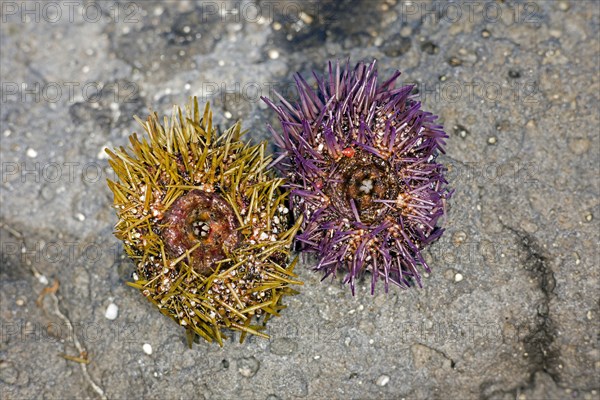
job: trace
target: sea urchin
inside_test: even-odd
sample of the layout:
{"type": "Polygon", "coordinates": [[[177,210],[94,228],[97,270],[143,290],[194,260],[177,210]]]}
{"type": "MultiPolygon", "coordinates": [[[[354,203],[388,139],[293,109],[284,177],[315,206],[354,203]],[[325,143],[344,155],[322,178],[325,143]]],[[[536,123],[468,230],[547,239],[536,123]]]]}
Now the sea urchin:
{"type": "Polygon", "coordinates": [[[170,121],[166,118],[163,125],[155,112],[145,121],[138,120],[150,137],[140,141],[135,133],[130,137],[131,149],[107,150],[118,181],[109,181],[119,219],[115,227],[115,235],[123,241],[126,252],[136,262],[136,272],[130,285],[137,288],[164,313],[186,328],[189,339],[197,335],[222,345],[222,328],[242,331],[241,340],[249,333],[265,337],[259,318],[264,322],[284,307],[280,302],[283,295],[295,294],[290,284],[301,284],[292,271],[296,261],[288,264],[290,247],[300,221],[291,226],[288,210],[285,206],[288,194],[282,187],[283,180],[275,177],[266,169],[272,158],[264,155],[266,142],[253,146],[242,142],[239,122],[221,135],[212,125],[212,113],[207,103],[203,115],[199,113],[197,99],[184,112],[176,106],[170,121]]]}
{"type": "Polygon", "coordinates": [[[299,100],[295,106],[278,94],[281,106],[268,99],[263,99],[278,115],[282,128],[279,133],[270,127],[277,145],[283,149],[278,165],[290,182],[293,214],[304,216],[302,231],[297,237],[304,250],[315,252],[319,259],[314,269],[324,272],[324,277],[335,276],[338,269],[346,271],[344,282],[349,284],[354,295],[356,279],[367,271],[371,271],[371,294],[378,279],[384,280],[386,292],[390,283],[406,288],[416,284],[421,285],[419,266],[430,272],[421,250],[440,236],[444,230],[435,224],[445,212],[445,202],[450,196],[443,174],[445,169],[436,159],[447,138],[442,126],[434,124],[435,116],[421,109],[421,105],[411,93],[413,86],[394,87],[399,71],[379,85],[375,63],[367,64],[359,63],[353,71],[348,66],[341,72],[339,62],[334,67],[330,61],[328,77],[320,78],[315,74],[317,86],[313,89],[299,73],[295,77],[299,100]]]}

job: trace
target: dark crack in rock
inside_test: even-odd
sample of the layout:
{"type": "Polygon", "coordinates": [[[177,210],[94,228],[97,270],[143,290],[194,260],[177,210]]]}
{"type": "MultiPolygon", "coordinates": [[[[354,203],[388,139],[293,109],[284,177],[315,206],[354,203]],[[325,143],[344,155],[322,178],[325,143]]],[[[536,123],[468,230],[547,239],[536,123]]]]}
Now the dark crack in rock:
{"type": "Polygon", "coordinates": [[[560,352],[555,342],[557,333],[549,308],[550,301],[554,295],[554,290],[556,286],[556,280],[553,272],[549,265],[549,257],[536,243],[534,238],[529,234],[504,225],[506,229],[516,236],[521,261],[525,270],[535,279],[543,296],[541,300],[537,305],[537,315],[529,332],[522,340],[529,366],[529,378],[525,385],[516,388],[511,391],[516,398],[522,390],[534,387],[536,374],[543,373],[550,377],[556,383],[560,382],[558,367],[560,359],[560,352]]]}

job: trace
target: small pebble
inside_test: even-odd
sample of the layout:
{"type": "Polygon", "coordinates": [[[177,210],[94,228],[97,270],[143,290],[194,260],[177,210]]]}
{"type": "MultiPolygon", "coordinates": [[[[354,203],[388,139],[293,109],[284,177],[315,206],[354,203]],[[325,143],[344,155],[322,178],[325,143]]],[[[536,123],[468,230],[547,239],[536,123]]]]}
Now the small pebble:
{"type": "Polygon", "coordinates": [[[143,346],[143,350],[145,354],[150,355],[151,355],[153,350],[152,351],[152,346],[148,343],[144,343],[143,346]]]}
{"type": "Polygon", "coordinates": [[[312,16],[303,12],[301,12],[300,11],[299,16],[305,24],[310,25],[313,21],[314,20],[312,16]]]}
{"type": "Polygon", "coordinates": [[[31,158],[33,158],[37,157],[38,153],[35,149],[31,148],[28,148],[26,152],[27,156],[31,158]]]}
{"type": "Polygon", "coordinates": [[[252,377],[256,374],[259,369],[260,365],[259,361],[254,357],[244,357],[238,361],[238,371],[242,376],[247,377],[252,377]]]}
{"type": "Polygon", "coordinates": [[[81,213],[77,213],[76,215],[75,213],[75,218],[80,221],[84,221],[86,216],[81,213]]]}
{"type": "Polygon", "coordinates": [[[491,137],[489,138],[488,139],[488,144],[493,145],[495,145],[497,141],[496,137],[491,137]]]}
{"type": "Polygon", "coordinates": [[[455,282],[459,282],[463,280],[463,275],[459,273],[457,273],[454,278],[455,282]]]}
{"type": "Polygon", "coordinates": [[[456,57],[452,57],[447,61],[450,66],[454,67],[461,66],[463,61],[456,57]]]}
{"type": "Polygon", "coordinates": [[[116,304],[112,303],[110,303],[107,307],[105,313],[105,318],[107,318],[109,320],[114,320],[117,318],[118,314],[118,307],[116,304]]]}
{"type": "Polygon", "coordinates": [[[268,51],[268,55],[270,59],[278,59],[279,57],[279,52],[277,50],[273,49],[272,49],[268,51]]]}
{"type": "Polygon", "coordinates": [[[48,281],[47,277],[46,277],[43,275],[39,275],[38,277],[38,281],[42,284],[44,285],[48,285],[49,281],[48,281]]]}
{"type": "Polygon", "coordinates": [[[390,377],[386,375],[382,375],[377,379],[376,383],[377,385],[382,387],[387,385],[389,383],[390,379],[390,377]]]}
{"type": "Polygon", "coordinates": [[[455,232],[452,238],[453,242],[455,246],[459,246],[464,243],[467,237],[466,233],[462,231],[459,231],[455,232]]]}
{"type": "Polygon", "coordinates": [[[589,151],[591,145],[591,141],[586,137],[576,137],[568,139],[568,144],[569,148],[572,153],[577,155],[581,155],[589,151]]]}
{"type": "Polygon", "coordinates": [[[453,127],[453,132],[458,135],[462,138],[465,138],[469,133],[469,131],[463,126],[458,124],[453,127]]]}

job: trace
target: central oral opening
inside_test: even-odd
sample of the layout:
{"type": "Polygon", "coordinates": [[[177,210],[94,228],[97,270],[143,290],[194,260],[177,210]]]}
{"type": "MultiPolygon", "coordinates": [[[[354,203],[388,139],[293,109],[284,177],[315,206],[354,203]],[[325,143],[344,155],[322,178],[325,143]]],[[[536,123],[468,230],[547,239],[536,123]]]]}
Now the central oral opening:
{"type": "Polygon", "coordinates": [[[367,179],[362,181],[359,190],[365,193],[365,194],[369,194],[373,188],[373,180],[369,179],[367,179]]]}
{"type": "Polygon", "coordinates": [[[371,221],[375,219],[384,205],[376,200],[383,200],[394,199],[398,196],[399,184],[394,170],[388,166],[386,161],[366,152],[359,150],[351,157],[344,157],[338,161],[339,165],[338,173],[334,183],[328,189],[328,196],[334,199],[334,203],[341,213],[347,215],[352,215],[352,202],[354,203],[362,221],[371,221]]]}
{"type": "Polygon", "coordinates": [[[202,221],[194,221],[192,224],[193,233],[197,238],[202,239],[206,238],[209,235],[210,231],[210,225],[208,222],[202,221]]]}
{"type": "Polygon", "coordinates": [[[347,202],[354,201],[360,213],[374,207],[379,205],[372,200],[380,199],[384,196],[388,190],[388,181],[386,178],[386,171],[382,168],[378,166],[372,165],[367,166],[359,164],[353,168],[347,170],[344,174],[345,187],[343,188],[346,194],[347,202]]]}
{"type": "Polygon", "coordinates": [[[206,192],[198,190],[192,190],[177,199],[165,214],[162,223],[163,228],[160,234],[163,240],[167,254],[173,258],[177,258],[189,251],[192,267],[198,272],[206,275],[213,271],[215,262],[224,259],[230,251],[234,249],[241,240],[236,215],[230,204],[219,194],[206,192]]]}

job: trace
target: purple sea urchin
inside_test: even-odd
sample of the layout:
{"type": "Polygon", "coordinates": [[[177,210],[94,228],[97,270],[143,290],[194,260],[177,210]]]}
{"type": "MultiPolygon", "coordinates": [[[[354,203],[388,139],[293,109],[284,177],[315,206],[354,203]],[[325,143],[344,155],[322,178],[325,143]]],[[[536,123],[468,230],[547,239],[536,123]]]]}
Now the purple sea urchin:
{"type": "Polygon", "coordinates": [[[404,288],[415,284],[422,285],[418,266],[430,271],[421,253],[422,248],[441,236],[443,229],[435,225],[445,212],[445,202],[450,196],[443,174],[445,167],[435,161],[447,138],[442,126],[433,124],[437,117],[421,109],[421,104],[410,94],[413,86],[393,87],[401,72],[397,72],[379,86],[375,62],[366,65],[360,62],[354,70],[340,70],[340,65],[329,63],[329,75],[323,78],[316,76],[317,86],[314,90],[299,73],[295,78],[300,101],[294,106],[277,93],[281,106],[268,99],[263,99],[277,113],[282,126],[281,133],[269,126],[277,145],[283,149],[278,166],[288,178],[292,189],[291,200],[294,214],[304,216],[302,231],[297,237],[304,250],[315,252],[319,259],[314,269],[324,272],[324,277],[336,275],[339,268],[346,271],[345,279],[354,294],[356,279],[366,271],[371,271],[371,294],[378,279],[384,280],[386,292],[390,282],[404,288]]]}
{"type": "Polygon", "coordinates": [[[289,285],[300,284],[293,272],[295,261],[288,265],[290,246],[301,221],[291,226],[285,204],[288,193],[282,189],[283,180],[274,177],[267,169],[272,160],[264,154],[266,142],[253,146],[240,141],[240,122],[220,135],[212,125],[212,113],[207,103],[203,114],[199,113],[197,99],[184,113],[176,106],[170,122],[166,117],[163,125],[155,112],[145,122],[137,119],[149,136],[149,141],[132,136],[130,149],[107,150],[111,165],[118,178],[117,182],[109,181],[119,219],[115,227],[115,235],[123,241],[126,252],[136,262],[136,275],[130,285],[137,288],[164,313],[186,328],[190,338],[197,335],[222,345],[223,328],[242,331],[241,340],[249,333],[265,337],[259,318],[264,322],[284,307],[281,303],[282,296],[296,293],[289,285]]]}

